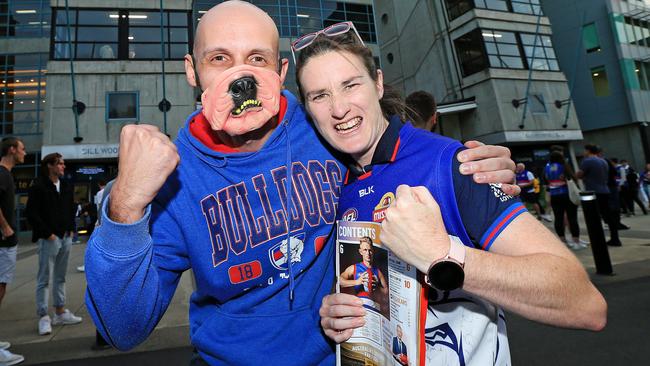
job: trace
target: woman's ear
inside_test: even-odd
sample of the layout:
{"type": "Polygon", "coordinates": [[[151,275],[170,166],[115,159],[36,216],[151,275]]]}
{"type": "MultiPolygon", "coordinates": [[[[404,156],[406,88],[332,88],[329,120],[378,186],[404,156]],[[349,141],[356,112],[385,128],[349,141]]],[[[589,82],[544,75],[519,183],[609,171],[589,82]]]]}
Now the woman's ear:
{"type": "Polygon", "coordinates": [[[378,96],[378,100],[379,99],[383,98],[384,91],[383,76],[383,72],[379,69],[377,69],[377,73],[376,88],[378,96]]]}

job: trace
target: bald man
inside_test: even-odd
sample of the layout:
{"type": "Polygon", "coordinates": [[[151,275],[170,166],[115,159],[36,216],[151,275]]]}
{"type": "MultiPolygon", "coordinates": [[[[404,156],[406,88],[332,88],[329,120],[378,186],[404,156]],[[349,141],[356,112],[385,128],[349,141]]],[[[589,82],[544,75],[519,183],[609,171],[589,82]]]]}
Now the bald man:
{"type": "MultiPolygon", "coordinates": [[[[294,95],[280,89],[287,73],[288,61],[279,57],[277,29],[269,15],[247,2],[233,1],[220,4],[204,14],[196,32],[193,54],[184,57],[188,84],[201,89],[202,109],[191,114],[173,143],[153,125],[125,125],[120,136],[119,173],[101,210],[101,223],[90,238],[86,256],[87,306],[102,336],[121,351],[139,345],[153,330],[171,301],[182,273],[192,268],[196,279],[196,291],[191,295],[189,315],[192,344],[197,350],[192,362],[197,365],[301,365],[334,364],[334,351],[320,330],[318,311],[322,298],[332,289],[334,278],[333,243],[328,240],[336,215],[339,190],[345,169],[320,142],[294,95]]],[[[489,145],[467,150],[466,159],[476,159],[465,172],[483,171],[475,180],[512,182],[514,166],[506,149],[489,145]]]]}

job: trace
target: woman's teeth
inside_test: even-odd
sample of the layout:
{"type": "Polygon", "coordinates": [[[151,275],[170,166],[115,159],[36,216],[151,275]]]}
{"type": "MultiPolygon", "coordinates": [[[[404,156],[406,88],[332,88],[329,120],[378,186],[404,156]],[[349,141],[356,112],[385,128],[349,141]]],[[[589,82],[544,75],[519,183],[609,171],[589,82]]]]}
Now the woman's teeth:
{"type": "Polygon", "coordinates": [[[357,126],[361,123],[361,117],[357,117],[345,122],[335,125],[335,129],[339,131],[345,131],[353,128],[357,126]]]}

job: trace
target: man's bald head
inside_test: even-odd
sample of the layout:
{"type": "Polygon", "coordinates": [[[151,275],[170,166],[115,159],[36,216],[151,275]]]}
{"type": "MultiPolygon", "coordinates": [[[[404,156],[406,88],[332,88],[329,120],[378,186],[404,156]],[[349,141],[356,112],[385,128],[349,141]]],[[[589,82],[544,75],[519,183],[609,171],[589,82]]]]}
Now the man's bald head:
{"type": "Polygon", "coordinates": [[[193,48],[193,55],[185,55],[186,77],[190,85],[205,90],[211,86],[217,76],[228,69],[243,65],[265,68],[279,73],[283,84],[288,68],[288,60],[279,58],[279,36],[277,28],[272,19],[261,9],[247,2],[241,1],[227,1],[212,8],[202,16],[196,31],[196,35],[193,48]]]}
{"type": "Polygon", "coordinates": [[[205,47],[205,33],[213,32],[215,24],[219,24],[223,25],[228,24],[233,27],[241,27],[245,25],[251,25],[260,29],[274,39],[274,43],[270,46],[279,54],[279,33],[273,20],[266,12],[249,2],[237,0],[230,0],[219,4],[213,7],[202,16],[197,27],[193,47],[193,54],[196,58],[201,57],[205,47]]]}

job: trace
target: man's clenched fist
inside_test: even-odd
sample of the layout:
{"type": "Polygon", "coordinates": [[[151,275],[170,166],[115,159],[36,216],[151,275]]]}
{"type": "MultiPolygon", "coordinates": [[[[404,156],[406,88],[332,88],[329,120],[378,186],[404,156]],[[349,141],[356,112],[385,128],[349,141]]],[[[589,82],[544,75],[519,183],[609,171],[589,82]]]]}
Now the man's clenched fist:
{"type": "Polygon", "coordinates": [[[152,202],[154,198],[170,174],[174,171],[180,160],[176,147],[167,136],[160,132],[156,126],[148,125],[128,125],[122,128],[120,139],[118,175],[110,193],[109,215],[112,220],[123,223],[133,223],[141,218],[147,205],[152,202]]]}

